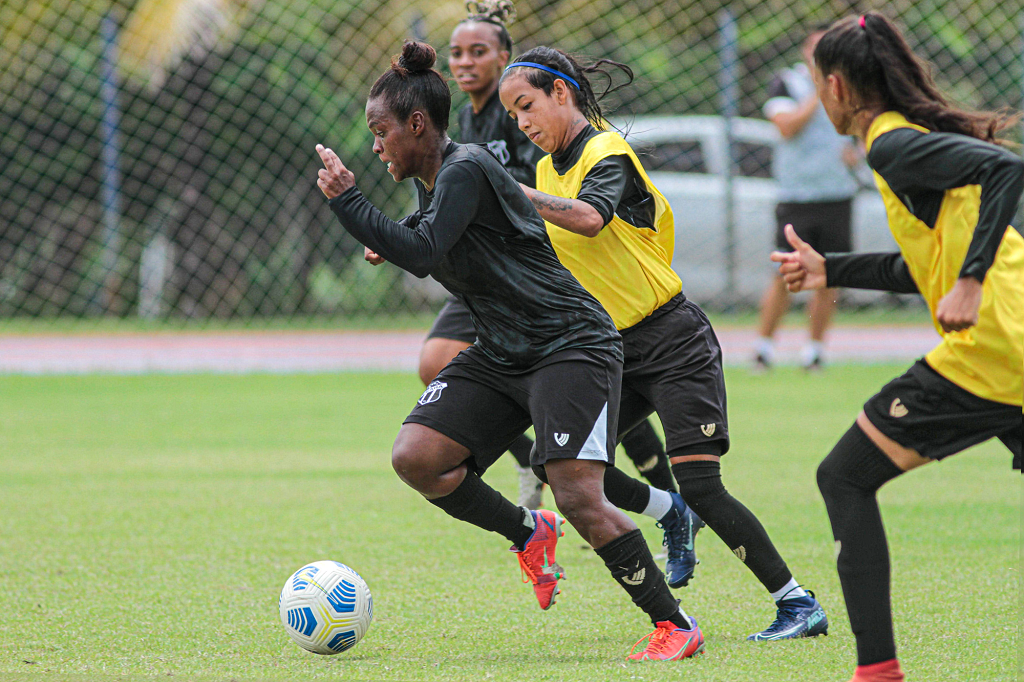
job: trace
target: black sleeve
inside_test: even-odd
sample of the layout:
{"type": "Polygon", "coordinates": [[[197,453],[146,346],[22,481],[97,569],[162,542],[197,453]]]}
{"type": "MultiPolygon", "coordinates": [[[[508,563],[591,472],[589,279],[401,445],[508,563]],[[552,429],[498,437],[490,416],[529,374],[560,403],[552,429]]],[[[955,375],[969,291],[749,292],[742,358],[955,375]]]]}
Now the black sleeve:
{"type": "Polygon", "coordinates": [[[889,291],[899,293],[918,293],[918,288],[910,274],[908,267],[900,252],[890,253],[833,253],[825,254],[825,262],[827,286],[889,291]]]}
{"type": "Polygon", "coordinates": [[[627,155],[615,155],[604,158],[594,165],[583,179],[577,199],[594,207],[601,215],[604,225],[608,224],[612,219],[625,191],[632,163],[627,155]]]}
{"type": "Polygon", "coordinates": [[[901,128],[886,133],[875,139],[868,155],[868,164],[882,176],[896,193],[925,189],[942,191],[967,185],[981,184],[981,196],[978,222],[959,275],[983,281],[1015,212],[1024,188],[1024,160],[1004,148],[963,135],[951,133],[926,133],[908,128],[901,128]]]}
{"type": "Polygon", "coordinates": [[[515,122],[511,117],[505,116],[507,122],[503,123],[510,151],[511,159],[505,168],[516,180],[532,188],[536,187],[536,164],[543,152],[518,128],[515,122]]]}
{"type": "Polygon", "coordinates": [[[387,217],[374,206],[354,187],[329,201],[329,205],[346,229],[360,242],[385,259],[418,277],[426,277],[448,251],[459,239],[477,212],[479,196],[483,188],[479,183],[486,180],[474,164],[457,163],[446,168],[438,175],[431,207],[397,222],[387,217]]]}

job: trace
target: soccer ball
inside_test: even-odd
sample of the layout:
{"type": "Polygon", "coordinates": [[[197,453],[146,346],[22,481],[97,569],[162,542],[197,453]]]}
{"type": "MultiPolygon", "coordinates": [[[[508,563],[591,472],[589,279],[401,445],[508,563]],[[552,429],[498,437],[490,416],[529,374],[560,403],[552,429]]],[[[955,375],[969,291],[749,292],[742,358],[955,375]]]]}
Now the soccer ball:
{"type": "Polygon", "coordinates": [[[279,601],[280,618],[289,635],[300,647],[316,654],[333,655],[350,649],[364,636],[372,621],[372,597],[368,586],[356,571],[341,563],[333,561],[317,561],[304,566],[288,578],[282,590],[279,601]]]}

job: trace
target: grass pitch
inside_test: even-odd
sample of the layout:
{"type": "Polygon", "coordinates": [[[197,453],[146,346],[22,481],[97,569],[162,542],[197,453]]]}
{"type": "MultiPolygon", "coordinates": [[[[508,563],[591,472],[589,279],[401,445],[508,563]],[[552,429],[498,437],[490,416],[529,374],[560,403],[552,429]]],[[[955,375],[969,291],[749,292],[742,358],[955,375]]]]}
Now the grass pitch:
{"type": "MultiPolygon", "coordinates": [[[[101,680],[151,677],[228,680],[543,680],[846,681],[853,667],[854,649],[835,571],[827,517],[814,483],[814,467],[852,421],[862,401],[904,367],[851,365],[808,377],[792,369],[756,378],[739,369],[728,373],[733,449],[724,459],[725,484],[760,517],[798,579],[816,592],[831,618],[830,637],[753,646],[743,637],[770,624],[775,609],[758,583],[708,528],[697,537],[700,565],[692,585],[676,593],[705,630],[708,652],[698,659],[666,664],[627,664],[624,654],[651,627],[571,529],[558,549],[569,576],[553,610],[541,613],[503,539],[450,520],[401,483],[389,467],[391,439],[421,390],[412,375],[56,377],[0,379],[0,678],[101,680]],[[287,576],[309,560],[338,558],[359,570],[375,595],[375,620],[366,638],[354,650],[331,658],[307,654],[291,643],[277,618],[277,596],[287,576]]],[[[894,606],[901,657],[912,681],[1014,679],[1020,645],[1018,600],[1021,478],[1010,470],[1010,455],[994,442],[891,482],[880,494],[894,558],[894,606]]],[[[512,460],[502,460],[487,479],[515,499],[512,460]]],[[[654,550],[661,542],[653,522],[639,520],[654,550]]]]}

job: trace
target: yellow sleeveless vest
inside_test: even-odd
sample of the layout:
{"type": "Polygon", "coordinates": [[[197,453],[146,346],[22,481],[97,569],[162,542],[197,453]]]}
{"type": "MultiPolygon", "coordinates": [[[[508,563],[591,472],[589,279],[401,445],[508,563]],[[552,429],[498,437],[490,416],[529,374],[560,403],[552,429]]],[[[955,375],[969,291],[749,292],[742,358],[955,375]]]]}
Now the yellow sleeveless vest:
{"type": "Polygon", "coordinates": [[[555,172],[550,154],[538,162],[536,173],[537,190],[551,195],[573,199],[577,197],[586,174],[602,159],[615,155],[628,155],[655,201],[655,229],[638,228],[615,215],[596,237],[589,238],[547,223],[549,237],[560,260],[589,292],[602,304],[619,330],[634,326],[682,291],[681,280],[671,268],[674,245],[674,218],[668,202],[653,184],[632,149],[621,136],[613,132],[603,132],[588,140],[579,161],[562,176],[555,172]]]}
{"type": "MultiPolygon", "coordinates": [[[[957,281],[979,217],[981,185],[970,185],[947,190],[934,229],[930,228],[912,214],[879,174],[873,175],[885,203],[890,228],[914,279],[930,310],[935,328],[942,336],[942,342],[926,356],[927,363],[942,376],[968,391],[985,399],[1020,406],[1024,400],[1024,238],[1008,225],[994,262],[985,278],[978,325],[960,332],[944,333],[935,316],[938,303],[957,281]]],[[[875,119],[868,132],[866,144],[869,151],[874,140],[888,131],[906,127],[928,132],[925,128],[910,123],[898,112],[886,112],[875,119]]]]}

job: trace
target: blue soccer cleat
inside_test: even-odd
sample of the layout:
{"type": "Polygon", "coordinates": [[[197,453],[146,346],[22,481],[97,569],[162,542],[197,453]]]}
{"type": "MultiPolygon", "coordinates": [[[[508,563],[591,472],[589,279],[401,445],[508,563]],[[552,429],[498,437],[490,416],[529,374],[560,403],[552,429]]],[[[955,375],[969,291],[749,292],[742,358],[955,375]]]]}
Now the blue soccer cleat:
{"type": "Polygon", "coordinates": [[[695,568],[699,561],[696,557],[694,543],[696,534],[705,524],[695,512],[687,506],[684,500],[678,493],[670,492],[673,500],[672,509],[656,524],[665,531],[663,543],[666,547],[668,555],[665,571],[668,585],[673,588],[685,587],[693,576],[695,568]]]}
{"type": "Polygon", "coordinates": [[[777,618],[766,630],[746,637],[750,641],[770,641],[827,635],[828,625],[828,619],[823,609],[816,599],[813,592],[808,591],[808,596],[782,600],[778,604],[777,618]]]}

